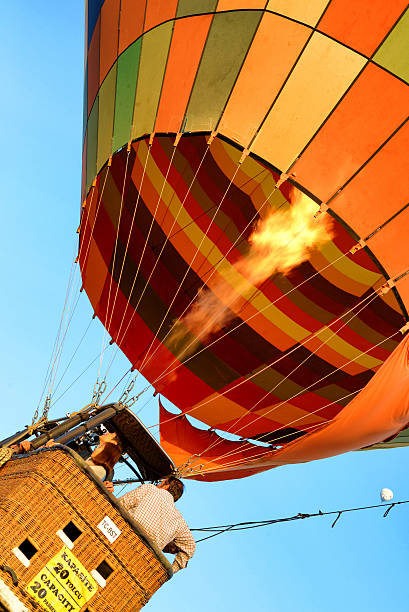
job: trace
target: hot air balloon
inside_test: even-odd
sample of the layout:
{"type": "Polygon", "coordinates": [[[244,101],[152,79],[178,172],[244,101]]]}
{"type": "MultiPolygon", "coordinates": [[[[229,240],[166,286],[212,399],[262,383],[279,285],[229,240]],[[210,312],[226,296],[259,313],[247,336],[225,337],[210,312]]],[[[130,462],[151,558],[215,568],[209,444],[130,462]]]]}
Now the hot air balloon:
{"type": "MultiPolygon", "coordinates": [[[[111,338],[155,389],[180,409],[178,418],[161,408],[161,443],[191,477],[209,480],[241,477],[282,463],[303,461],[381,443],[403,429],[409,420],[407,407],[393,416],[392,406],[373,411],[370,422],[364,416],[382,384],[375,378],[366,396],[358,395],[400,343],[407,319],[409,261],[404,238],[409,213],[407,208],[408,74],[402,52],[409,20],[406,2],[383,3],[250,1],[148,2],[137,10],[132,2],[89,3],[83,168],[83,203],[80,231],[79,259],[85,291],[111,338]],[[256,236],[270,224],[266,247],[277,248],[270,266],[260,272],[269,248],[254,253],[256,236]],[[298,240],[305,251],[293,260],[282,244],[292,247],[298,240]],[[315,226],[327,233],[310,244],[306,233],[315,226]],[[300,202],[307,202],[299,219],[287,221],[300,202]],[[193,416],[211,429],[195,429],[185,415],[193,416]],[[213,430],[237,436],[227,441],[213,430]],[[341,430],[350,412],[352,421],[341,430]],[[288,222],[288,233],[278,236],[288,222]]],[[[406,341],[400,347],[404,361],[406,341]]],[[[396,355],[389,369],[396,370],[396,355]]]]}
{"type": "Polygon", "coordinates": [[[189,478],[208,481],[245,477],[280,465],[313,460],[352,450],[383,448],[407,443],[409,412],[407,393],[408,322],[409,262],[405,241],[408,218],[408,67],[405,61],[408,43],[409,13],[406,2],[302,0],[87,0],[82,200],[77,261],[81,271],[83,288],[111,340],[156,391],[179,409],[178,415],[168,411],[159,398],[160,446],[128,408],[133,381],[117,403],[100,405],[106,379],[96,382],[93,401],[82,411],[53,422],[45,418],[2,442],[0,456],[0,508],[12,528],[2,543],[1,583],[29,609],[118,610],[138,610],[172,574],[168,562],[96,479],[79,455],[88,456],[93,433],[103,426],[120,436],[122,447],[136,463],[140,480],[153,480],[172,471],[189,478]],[[8,448],[35,433],[34,450],[51,438],[72,448],[53,447],[10,458],[8,448]],[[73,603],[55,585],[58,577],[68,581],[74,572],[73,590],[81,594],[73,603]]]}

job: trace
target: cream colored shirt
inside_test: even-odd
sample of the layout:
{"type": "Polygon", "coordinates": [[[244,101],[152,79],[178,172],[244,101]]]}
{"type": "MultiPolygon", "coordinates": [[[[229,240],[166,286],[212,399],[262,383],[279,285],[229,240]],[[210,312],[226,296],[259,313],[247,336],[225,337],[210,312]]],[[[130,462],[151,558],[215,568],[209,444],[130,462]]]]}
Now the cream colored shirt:
{"type": "Polygon", "coordinates": [[[172,542],[178,547],[179,551],[175,556],[172,566],[174,572],[186,567],[188,560],[193,556],[195,549],[195,541],[189,529],[180,512],[176,509],[173,497],[168,491],[151,484],[145,484],[119,498],[120,502],[133,518],[144,530],[149,538],[162,550],[168,544],[172,542]]]}

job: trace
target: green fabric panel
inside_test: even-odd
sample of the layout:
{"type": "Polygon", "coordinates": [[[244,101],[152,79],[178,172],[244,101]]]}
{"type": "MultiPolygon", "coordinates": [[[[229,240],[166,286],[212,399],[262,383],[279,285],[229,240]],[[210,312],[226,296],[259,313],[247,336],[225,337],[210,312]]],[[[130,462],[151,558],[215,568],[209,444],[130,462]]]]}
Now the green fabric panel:
{"type": "Polygon", "coordinates": [[[87,164],[86,187],[87,194],[96,175],[97,148],[98,134],[98,123],[99,101],[99,96],[97,96],[95,100],[88,119],[87,130],[87,164]]]}
{"type": "Polygon", "coordinates": [[[133,139],[152,132],[154,127],[162,85],[174,23],[174,20],[151,30],[142,37],[142,45],[134,112],[134,123],[132,134],[133,139]]]}
{"type": "Polygon", "coordinates": [[[374,56],[374,61],[404,80],[409,82],[409,63],[408,59],[409,55],[409,9],[406,12],[374,56]]]}
{"type": "Polygon", "coordinates": [[[88,67],[86,67],[85,73],[84,84],[83,105],[83,137],[82,142],[84,146],[87,124],[87,111],[88,97],[87,99],[88,93],[88,67]]]}
{"type": "Polygon", "coordinates": [[[184,131],[212,130],[217,124],[235,82],[256,29],[262,15],[261,11],[242,11],[238,12],[219,13],[214,16],[196,78],[187,110],[184,131]]]}
{"type": "Polygon", "coordinates": [[[100,88],[99,95],[98,141],[97,166],[97,173],[112,154],[112,141],[114,120],[115,96],[117,69],[117,63],[115,63],[104,80],[100,88]]]}
{"type": "Polygon", "coordinates": [[[218,0],[179,0],[176,17],[182,17],[190,15],[199,14],[210,13],[214,12],[218,2],[218,0]]]}
{"type": "Polygon", "coordinates": [[[118,72],[116,96],[113,148],[113,152],[117,150],[129,141],[133,116],[136,86],[139,64],[141,45],[141,38],[129,47],[120,57],[118,61],[118,72]]]}

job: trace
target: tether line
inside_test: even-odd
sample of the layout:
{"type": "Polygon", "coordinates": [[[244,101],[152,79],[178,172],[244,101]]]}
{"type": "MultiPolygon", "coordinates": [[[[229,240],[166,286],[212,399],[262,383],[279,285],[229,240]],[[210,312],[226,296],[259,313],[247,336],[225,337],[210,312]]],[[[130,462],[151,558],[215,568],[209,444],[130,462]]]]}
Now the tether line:
{"type": "Polygon", "coordinates": [[[313,513],[301,513],[288,517],[258,521],[251,521],[243,522],[227,525],[197,528],[191,528],[191,532],[216,532],[211,535],[195,541],[197,543],[211,538],[223,533],[250,529],[272,525],[278,523],[294,521],[320,517],[337,515],[338,517],[332,524],[333,528],[342,514],[353,512],[369,510],[379,508],[386,508],[385,512],[383,516],[385,518],[393,507],[409,503],[409,499],[390,503],[350,508],[344,508],[340,510],[330,511],[320,511],[313,513]]]}

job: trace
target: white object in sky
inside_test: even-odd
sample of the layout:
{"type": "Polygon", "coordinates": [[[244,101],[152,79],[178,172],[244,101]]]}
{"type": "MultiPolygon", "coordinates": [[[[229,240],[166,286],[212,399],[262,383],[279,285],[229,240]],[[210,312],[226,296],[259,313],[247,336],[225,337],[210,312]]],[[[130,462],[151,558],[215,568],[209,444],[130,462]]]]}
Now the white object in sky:
{"type": "Polygon", "coordinates": [[[381,500],[384,501],[389,501],[393,499],[393,491],[388,488],[383,488],[380,493],[381,500]]]}

